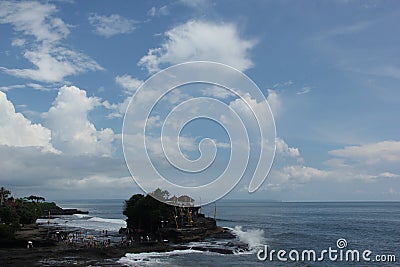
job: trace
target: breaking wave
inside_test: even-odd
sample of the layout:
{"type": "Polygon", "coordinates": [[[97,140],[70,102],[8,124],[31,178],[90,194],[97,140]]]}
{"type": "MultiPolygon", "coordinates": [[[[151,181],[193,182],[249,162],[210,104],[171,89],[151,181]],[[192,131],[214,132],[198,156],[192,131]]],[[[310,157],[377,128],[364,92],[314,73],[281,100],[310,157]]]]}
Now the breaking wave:
{"type": "Polygon", "coordinates": [[[239,240],[242,244],[243,243],[247,245],[247,251],[241,249],[237,250],[233,250],[235,254],[247,254],[256,252],[258,248],[259,248],[265,244],[264,230],[260,229],[252,229],[244,230],[243,231],[242,226],[236,226],[233,228],[228,228],[239,240]]]}
{"type": "MultiPolygon", "coordinates": [[[[83,229],[100,231],[103,230],[113,231],[117,232],[121,227],[126,227],[126,222],[121,219],[116,219],[96,217],[80,214],[73,214],[75,215],[61,216],[58,218],[54,218],[49,221],[53,225],[58,225],[64,227],[82,228],[83,229]]],[[[37,223],[42,224],[46,224],[48,219],[37,219],[37,223]]]]}
{"type": "Polygon", "coordinates": [[[85,214],[73,214],[73,216],[78,218],[81,219],[88,218],[92,218],[92,216],[85,214]]]}
{"type": "Polygon", "coordinates": [[[206,254],[211,252],[207,252],[189,249],[183,250],[175,250],[167,252],[156,252],[134,253],[128,253],[123,257],[117,261],[118,263],[129,266],[171,266],[169,262],[168,263],[168,258],[176,256],[184,255],[192,253],[206,254]]]}

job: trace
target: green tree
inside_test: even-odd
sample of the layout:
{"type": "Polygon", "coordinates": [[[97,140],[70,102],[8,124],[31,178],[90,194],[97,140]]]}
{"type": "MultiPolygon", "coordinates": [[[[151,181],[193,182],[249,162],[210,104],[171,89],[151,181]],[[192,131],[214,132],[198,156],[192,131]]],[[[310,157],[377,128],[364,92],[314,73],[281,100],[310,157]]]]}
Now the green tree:
{"type": "Polygon", "coordinates": [[[17,229],[19,225],[19,220],[20,218],[15,208],[10,206],[4,206],[0,207],[0,223],[3,223],[9,225],[14,228],[17,229]]]}
{"type": "Polygon", "coordinates": [[[174,208],[171,206],[155,199],[150,195],[144,196],[141,194],[135,194],[130,199],[125,202],[125,208],[123,214],[128,217],[127,222],[128,227],[131,228],[144,230],[144,231],[149,233],[153,233],[159,228],[161,220],[174,218],[173,217],[174,208]]]}
{"type": "Polygon", "coordinates": [[[10,226],[5,224],[0,224],[0,244],[4,244],[4,240],[5,241],[13,240],[15,238],[14,233],[15,230],[10,226]]]}
{"type": "Polygon", "coordinates": [[[0,190],[0,206],[3,206],[5,201],[11,193],[12,192],[8,190],[3,187],[1,187],[0,190]]]}
{"type": "Polygon", "coordinates": [[[37,218],[41,215],[42,211],[40,207],[34,202],[25,202],[20,199],[16,199],[16,210],[20,218],[20,223],[23,224],[31,224],[36,222],[37,218]]]}
{"type": "Polygon", "coordinates": [[[44,203],[45,199],[46,198],[39,196],[31,195],[28,197],[24,197],[27,199],[31,201],[31,202],[35,202],[36,200],[36,203],[40,203],[38,202],[43,201],[44,203]]]}

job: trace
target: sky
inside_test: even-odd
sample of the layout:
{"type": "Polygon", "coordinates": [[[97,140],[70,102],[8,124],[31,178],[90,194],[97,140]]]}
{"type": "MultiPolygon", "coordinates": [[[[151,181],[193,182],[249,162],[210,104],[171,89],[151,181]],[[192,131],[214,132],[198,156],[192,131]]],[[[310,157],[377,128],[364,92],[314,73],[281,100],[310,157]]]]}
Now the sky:
{"type": "MultiPolygon", "coordinates": [[[[268,177],[255,193],[248,192],[251,175],[246,175],[225,198],[244,199],[268,199],[287,201],[400,201],[400,62],[400,3],[396,1],[237,1],[178,0],[174,1],[82,1],[0,1],[0,185],[10,189],[18,197],[35,194],[51,199],[127,198],[142,191],[134,181],[124,159],[122,144],[124,114],[132,97],[144,82],[157,72],[173,65],[190,61],[213,61],[231,66],[247,75],[260,89],[272,111],[276,128],[276,153],[268,177]]],[[[219,154],[213,166],[194,180],[201,184],[222,172],[229,158],[229,135],[213,121],[199,120],[186,125],[180,133],[183,153],[193,161],[199,156],[199,142],[205,138],[212,138],[219,154]]],[[[169,92],[165,101],[158,104],[158,109],[147,121],[153,128],[162,125],[169,111],[180,103],[201,96],[213,97],[232,107],[240,107],[240,103],[225,91],[214,86],[189,86],[169,92]]],[[[249,95],[243,94],[256,111],[261,104],[249,95]]],[[[160,148],[152,141],[149,154],[160,155],[160,148]]],[[[254,169],[255,159],[251,155],[249,166],[254,169]]],[[[174,170],[164,171],[176,179],[174,170]]],[[[144,155],[132,152],[139,161],[144,155]]],[[[143,103],[152,96],[143,94],[143,103]]]]}

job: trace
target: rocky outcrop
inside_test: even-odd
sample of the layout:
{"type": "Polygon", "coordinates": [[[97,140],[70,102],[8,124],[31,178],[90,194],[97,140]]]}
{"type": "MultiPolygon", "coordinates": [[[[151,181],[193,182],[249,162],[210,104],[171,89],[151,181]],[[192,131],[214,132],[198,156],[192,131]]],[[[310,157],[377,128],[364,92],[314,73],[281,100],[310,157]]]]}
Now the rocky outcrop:
{"type": "Polygon", "coordinates": [[[56,206],[58,207],[54,208],[43,210],[42,218],[48,218],[50,211],[50,216],[68,215],[79,214],[86,214],[90,213],[87,211],[83,211],[76,209],[64,209],[60,207],[56,206]]]}

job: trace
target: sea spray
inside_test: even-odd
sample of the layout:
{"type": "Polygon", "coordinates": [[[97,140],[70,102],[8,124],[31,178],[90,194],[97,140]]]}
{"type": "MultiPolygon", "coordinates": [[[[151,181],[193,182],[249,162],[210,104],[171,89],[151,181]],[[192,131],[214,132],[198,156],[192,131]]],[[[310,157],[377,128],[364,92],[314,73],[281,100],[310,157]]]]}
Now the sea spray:
{"type": "Polygon", "coordinates": [[[252,229],[244,230],[243,231],[242,226],[235,226],[235,228],[229,228],[234,235],[239,239],[239,241],[247,245],[250,252],[254,252],[265,243],[264,230],[260,229],[252,229]]]}

